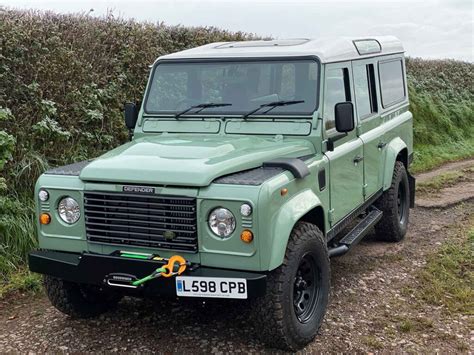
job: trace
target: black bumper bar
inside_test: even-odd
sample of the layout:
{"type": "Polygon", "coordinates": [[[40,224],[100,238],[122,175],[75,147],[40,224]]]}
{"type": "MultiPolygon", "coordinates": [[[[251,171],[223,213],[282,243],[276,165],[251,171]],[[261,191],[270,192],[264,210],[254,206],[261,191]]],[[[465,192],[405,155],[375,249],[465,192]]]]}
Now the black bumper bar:
{"type": "MultiPolygon", "coordinates": [[[[153,260],[131,259],[113,255],[106,255],[86,253],[79,254],[46,250],[39,250],[29,253],[29,269],[34,272],[48,275],[72,282],[97,285],[117,288],[108,283],[111,275],[121,275],[130,276],[135,279],[141,278],[150,274],[163,264],[153,260]]],[[[224,278],[242,278],[247,280],[247,292],[248,298],[263,296],[266,290],[266,275],[252,272],[202,267],[195,267],[185,271],[181,276],[224,278]]],[[[167,297],[176,297],[175,277],[167,278],[161,277],[146,283],[145,287],[140,287],[136,290],[123,288],[132,293],[156,294],[167,297]]]]}

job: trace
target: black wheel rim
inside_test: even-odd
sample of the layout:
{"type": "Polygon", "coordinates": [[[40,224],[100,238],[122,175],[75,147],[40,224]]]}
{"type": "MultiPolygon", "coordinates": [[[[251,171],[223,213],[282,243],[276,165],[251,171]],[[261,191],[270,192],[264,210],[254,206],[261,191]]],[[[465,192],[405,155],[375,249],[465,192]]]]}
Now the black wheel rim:
{"type": "Polygon", "coordinates": [[[301,323],[305,323],[309,321],[313,315],[320,296],[319,288],[321,275],[319,270],[316,265],[314,258],[309,254],[305,254],[301,260],[295,277],[293,292],[293,304],[296,317],[301,323]]]}
{"type": "Polygon", "coordinates": [[[406,216],[407,202],[405,186],[402,181],[399,185],[397,199],[398,211],[399,221],[401,225],[405,224],[406,216]]]}

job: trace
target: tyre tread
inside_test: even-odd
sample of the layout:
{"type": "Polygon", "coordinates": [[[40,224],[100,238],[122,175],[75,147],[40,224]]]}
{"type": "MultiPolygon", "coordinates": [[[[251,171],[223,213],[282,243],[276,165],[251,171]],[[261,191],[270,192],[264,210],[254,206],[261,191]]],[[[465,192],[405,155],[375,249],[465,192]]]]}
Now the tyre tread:
{"type": "Polygon", "coordinates": [[[119,294],[108,293],[97,299],[93,302],[85,298],[81,290],[81,285],[65,281],[57,278],[47,276],[44,276],[43,282],[48,298],[53,306],[60,311],[74,318],[88,318],[97,316],[113,308],[119,301],[121,297],[119,294]]]}
{"type": "MultiPolygon", "coordinates": [[[[315,225],[305,222],[299,222],[293,230],[290,236],[282,265],[280,267],[269,274],[267,282],[267,294],[255,303],[255,320],[259,328],[260,336],[263,341],[273,347],[285,350],[296,351],[312,340],[303,337],[291,331],[286,323],[283,306],[284,300],[284,272],[281,271],[287,267],[290,259],[305,242],[309,239],[316,240],[327,252],[327,246],[322,233],[315,225]]],[[[315,335],[319,331],[320,321],[316,330],[315,335]]],[[[329,265],[329,257],[326,251],[327,262],[329,265]]]]}
{"type": "MultiPolygon", "coordinates": [[[[406,229],[402,230],[399,225],[397,208],[398,188],[398,184],[405,178],[407,182],[407,173],[404,164],[400,161],[396,161],[390,187],[382,195],[376,202],[375,206],[384,213],[379,223],[375,226],[376,234],[378,240],[390,242],[399,242],[405,237],[406,229]]],[[[406,213],[410,213],[408,209],[406,213]]]]}

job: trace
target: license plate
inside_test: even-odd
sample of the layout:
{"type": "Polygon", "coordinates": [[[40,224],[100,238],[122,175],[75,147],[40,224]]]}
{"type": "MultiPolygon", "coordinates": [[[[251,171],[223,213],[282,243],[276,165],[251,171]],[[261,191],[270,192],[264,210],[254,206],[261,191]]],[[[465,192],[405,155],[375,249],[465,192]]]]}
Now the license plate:
{"type": "Polygon", "coordinates": [[[192,277],[180,276],[176,278],[176,290],[177,296],[192,297],[230,298],[233,299],[247,299],[247,284],[246,279],[234,278],[222,278],[200,277],[192,277]]]}

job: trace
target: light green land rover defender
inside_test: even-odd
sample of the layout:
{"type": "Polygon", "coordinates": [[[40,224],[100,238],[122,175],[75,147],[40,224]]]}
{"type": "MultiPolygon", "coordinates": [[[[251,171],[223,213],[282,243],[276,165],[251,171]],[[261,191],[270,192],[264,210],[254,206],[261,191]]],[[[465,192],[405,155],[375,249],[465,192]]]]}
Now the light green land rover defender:
{"type": "Polygon", "coordinates": [[[281,349],[298,350],[314,338],[324,317],[330,290],[330,258],[346,253],[374,228],[378,240],[400,242],[406,234],[410,209],[414,202],[414,179],[408,172],[413,155],[412,115],[409,111],[403,46],[395,37],[375,37],[368,39],[346,39],[316,40],[300,39],[215,43],[158,58],[153,66],[142,104],[125,104],[125,121],[131,133],[131,141],[95,159],[49,170],[40,177],[36,186],[39,250],[31,252],[29,262],[32,271],[44,274],[46,291],[53,305],[61,311],[74,317],[91,317],[111,309],[123,295],[148,297],[240,299],[248,304],[263,340],[281,349]]]}

